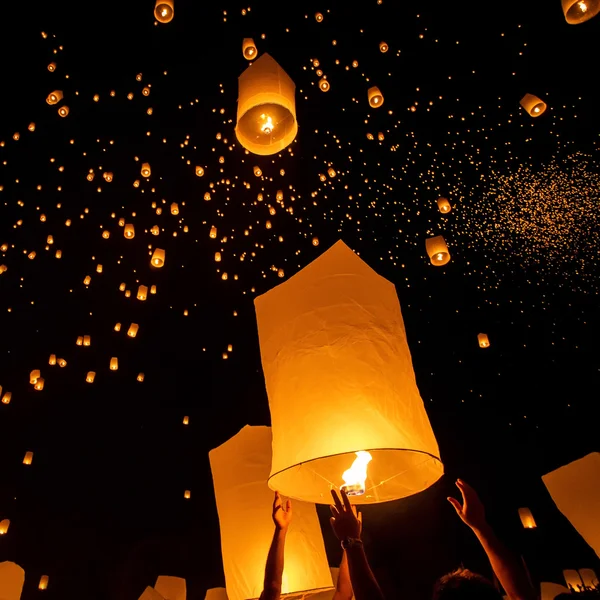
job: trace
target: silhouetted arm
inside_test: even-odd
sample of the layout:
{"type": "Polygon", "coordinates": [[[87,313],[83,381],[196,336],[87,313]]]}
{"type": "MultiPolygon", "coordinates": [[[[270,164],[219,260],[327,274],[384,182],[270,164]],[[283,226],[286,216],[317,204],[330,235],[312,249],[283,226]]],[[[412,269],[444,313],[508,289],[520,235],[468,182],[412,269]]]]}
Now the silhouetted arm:
{"type": "Polygon", "coordinates": [[[344,549],[339,569],[339,573],[336,586],[336,590],[332,600],[352,600],[353,592],[352,584],[350,578],[347,555],[344,549]]]}

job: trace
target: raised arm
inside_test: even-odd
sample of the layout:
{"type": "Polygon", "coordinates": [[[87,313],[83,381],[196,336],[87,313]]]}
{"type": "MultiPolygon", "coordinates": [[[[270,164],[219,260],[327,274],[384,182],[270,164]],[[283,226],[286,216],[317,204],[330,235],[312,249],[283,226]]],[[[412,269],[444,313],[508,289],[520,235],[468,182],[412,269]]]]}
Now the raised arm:
{"type": "MultiPolygon", "coordinates": [[[[351,585],[356,600],[384,600],[381,590],[368,562],[361,537],[361,520],[355,508],[351,504],[345,492],[341,491],[342,501],[333,489],[331,490],[335,505],[331,507],[332,515],[330,520],[334,533],[340,541],[345,552],[351,585]]],[[[340,577],[343,575],[340,567],[340,577]]]]}
{"type": "Polygon", "coordinates": [[[284,570],[284,551],[287,532],[292,516],[292,508],[291,501],[287,500],[284,506],[279,493],[275,492],[272,515],[275,526],[275,529],[272,542],[268,553],[266,565],[263,591],[260,597],[263,600],[279,600],[281,594],[283,570],[284,570]]]}
{"type": "Polygon", "coordinates": [[[536,600],[536,594],[531,585],[523,567],[511,552],[502,544],[486,521],[484,507],[475,490],[462,480],[458,479],[456,484],[461,493],[463,501],[462,505],[457,499],[450,497],[448,499],[463,522],[470,527],[477,537],[487,555],[496,576],[511,600],[536,600]]]}
{"type": "MultiPolygon", "coordinates": [[[[348,558],[345,550],[343,550],[342,560],[340,564],[338,577],[336,586],[336,590],[334,595],[333,600],[352,600],[354,594],[350,577],[348,562],[348,558]]],[[[361,532],[362,530],[362,513],[356,512],[356,509],[353,505],[353,510],[357,517],[361,526],[361,532]]]]}

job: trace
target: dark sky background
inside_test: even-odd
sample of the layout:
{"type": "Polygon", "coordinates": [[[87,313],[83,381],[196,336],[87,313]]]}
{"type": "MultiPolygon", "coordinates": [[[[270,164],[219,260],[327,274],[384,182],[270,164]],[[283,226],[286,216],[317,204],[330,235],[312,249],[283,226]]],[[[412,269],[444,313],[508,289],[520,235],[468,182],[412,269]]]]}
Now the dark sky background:
{"type": "MultiPolygon", "coordinates": [[[[161,573],[187,578],[189,599],[202,599],[207,588],[224,584],[208,453],[247,424],[269,424],[269,409],[261,367],[253,299],[297,272],[340,238],[398,289],[418,384],[440,446],[447,476],[415,498],[365,508],[365,537],[373,564],[389,595],[426,599],[436,578],[461,563],[489,574],[482,552],[445,500],[459,475],[479,489],[493,524],[526,560],[536,579],[560,582],[562,568],[599,567],[596,556],[554,506],[541,481],[542,474],[600,448],[598,431],[600,234],[599,99],[596,62],[600,17],[578,26],[566,25],[558,0],[539,3],[359,2],[294,3],[262,1],[249,5],[176,0],[174,21],[155,25],[152,0],[6,4],[1,18],[0,180],[0,263],[9,267],[0,277],[0,385],[13,399],[0,407],[0,517],[12,520],[8,534],[0,538],[0,560],[14,560],[27,570],[23,600],[37,599],[39,576],[49,574],[48,600],[136,599],[161,573]],[[295,81],[299,134],[288,150],[269,158],[246,155],[234,137],[238,75],[248,66],[240,51],[243,37],[253,37],[260,53],[269,52],[295,81]],[[444,235],[453,259],[443,268],[432,267],[425,252],[426,237],[444,235]],[[524,93],[535,93],[549,104],[545,114],[534,120],[518,106],[524,93]],[[62,90],[69,115],[64,119],[44,100],[52,90],[62,90]],[[519,506],[531,507],[539,529],[523,532],[517,514],[519,506]],[[165,268],[150,269],[149,245],[166,249],[165,268]],[[379,86],[386,100],[379,110],[368,108],[367,88],[379,86]],[[28,383],[31,369],[41,369],[46,388],[38,392],[28,383]],[[320,92],[314,58],[332,85],[329,93],[320,92]],[[158,287],[145,303],[135,298],[139,284],[158,287]],[[453,211],[442,216],[435,202],[441,194],[451,199],[453,211]],[[126,241],[118,220],[135,224],[136,238],[126,241]],[[47,364],[51,353],[68,361],[65,369],[47,364]],[[488,333],[492,347],[480,350],[477,333],[488,333]],[[148,181],[139,176],[142,161],[153,166],[148,181]],[[132,321],[140,326],[135,340],[125,334],[132,321]],[[32,466],[21,464],[26,450],[35,452],[32,466]],[[75,345],[81,335],[91,335],[91,347],[75,345]],[[119,371],[108,371],[112,356],[119,358],[119,371]],[[338,175],[320,182],[330,165],[338,175]],[[170,214],[171,202],[179,203],[179,216],[170,214]],[[84,380],[91,370],[97,373],[93,385],[84,380]],[[252,166],[261,166],[263,178],[253,176],[252,166]]],[[[320,511],[331,566],[341,558],[323,506],[320,511]]]]}

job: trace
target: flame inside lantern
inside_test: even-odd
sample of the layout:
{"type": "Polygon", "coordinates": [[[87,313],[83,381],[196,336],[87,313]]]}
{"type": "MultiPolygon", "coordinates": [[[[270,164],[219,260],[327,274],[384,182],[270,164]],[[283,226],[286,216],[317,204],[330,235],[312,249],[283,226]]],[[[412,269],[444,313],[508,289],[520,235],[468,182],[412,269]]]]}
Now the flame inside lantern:
{"type": "Polygon", "coordinates": [[[365,482],[367,478],[367,466],[372,459],[371,453],[364,451],[358,451],[356,454],[356,458],[350,468],[343,473],[342,478],[345,483],[340,488],[345,491],[348,496],[361,495],[365,494],[365,482]]]}

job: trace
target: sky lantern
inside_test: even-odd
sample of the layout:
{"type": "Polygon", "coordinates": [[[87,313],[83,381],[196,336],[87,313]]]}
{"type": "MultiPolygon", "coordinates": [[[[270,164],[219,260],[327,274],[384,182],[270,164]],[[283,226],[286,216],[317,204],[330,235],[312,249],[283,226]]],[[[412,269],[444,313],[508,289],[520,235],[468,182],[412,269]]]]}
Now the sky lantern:
{"type": "Polygon", "coordinates": [[[254,60],[257,55],[257,49],[255,44],[252,38],[244,38],[242,46],[243,56],[248,60],[254,60]]]}
{"type": "Polygon", "coordinates": [[[148,291],[148,287],[143,285],[138,286],[137,298],[138,300],[145,301],[147,298],[148,291]]]}
{"type": "Polygon", "coordinates": [[[58,103],[63,97],[63,92],[60,90],[55,90],[49,94],[46,100],[49,105],[54,105],[58,103]]]}
{"type": "Polygon", "coordinates": [[[600,521],[598,517],[598,507],[600,503],[600,453],[593,452],[577,460],[559,468],[543,476],[542,479],[558,509],[567,518],[596,554],[600,558],[600,521]]]}
{"type": "Polygon", "coordinates": [[[217,228],[213,225],[210,230],[209,235],[210,238],[212,239],[216,239],[217,235],[217,228]]]}
{"type": "Polygon", "coordinates": [[[164,24],[169,23],[173,19],[174,15],[174,0],[157,0],[155,6],[154,15],[157,21],[164,24]]]}
{"type": "Polygon", "coordinates": [[[32,464],[33,456],[33,452],[31,451],[27,451],[24,457],[23,462],[24,465],[30,465],[32,464]]]}
{"type": "Polygon", "coordinates": [[[389,46],[386,42],[382,41],[381,43],[380,41],[379,48],[380,52],[385,53],[389,50],[389,46]]]}
{"type": "Polygon", "coordinates": [[[483,333],[479,333],[477,337],[478,339],[478,343],[480,348],[486,348],[490,347],[490,344],[489,339],[487,334],[483,333]]]}
{"type": "Polygon", "coordinates": [[[374,86],[368,89],[368,99],[369,105],[373,108],[378,108],[383,104],[384,100],[383,96],[378,87],[374,86]]]}
{"type": "Polygon", "coordinates": [[[526,111],[529,115],[533,117],[537,117],[543,114],[547,107],[546,103],[536,96],[531,94],[525,94],[525,96],[521,99],[520,104],[526,111]]]}
{"type": "Polygon", "coordinates": [[[170,211],[172,215],[178,215],[179,213],[179,207],[177,203],[173,202],[170,207],[170,211]]]}
{"type": "Polygon", "coordinates": [[[203,167],[201,166],[196,166],[195,170],[195,174],[199,177],[201,177],[203,176],[205,171],[203,167]]]}
{"type": "Polygon", "coordinates": [[[139,329],[139,325],[135,323],[131,323],[129,328],[127,334],[130,337],[135,338],[137,334],[139,329]]]}
{"type": "Polygon", "coordinates": [[[254,166],[253,168],[253,172],[256,177],[261,177],[262,175],[262,171],[259,166],[254,166]]]}
{"type": "Polygon", "coordinates": [[[187,595],[186,580],[183,578],[171,576],[159,576],[155,584],[154,589],[166,600],[186,600],[187,595]]]}
{"type": "Polygon", "coordinates": [[[318,12],[316,13],[315,14],[315,20],[319,23],[323,21],[323,14],[319,12],[318,12]]]}
{"type": "Polygon", "coordinates": [[[56,365],[56,356],[55,354],[51,354],[49,358],[49,365],[53,366],[56,365]]]}
{"type": "Polygon", "coordinates": [[[530,509],[525,507],[523,507],[518,509],[518,513],[522,524],[524,528],[529,529],[533,529],[537,527],[535,520],[530,509]]]}
{"type": "Polygon", "coordinates": [[[563,13],[568,24],[579,24],[589,20],[595,16],[600,12],[600,0],[562,0],[563,13]]]}
{"type": "Polygon", "coordinates": [[[437,481],[443,473],[438,446],[417,387],[400,307],[394,286],[376,273],[340,241],[288,281],[255,299],[262,362],[269,402],[273,434],[273,460],[269,486],[288,496],[312,502],[330,503],[330,490],[345,485],[355,503],[376,503],[405,497],[422,491],[437,481]]]}
{"type": "Polygon", "coordinates": [[[10,521],[9,519],[5,519],[1,521],[0,522],[0,535],[4,535],[7,534],[10,525],[10,521]]]}
{"type": "Polygon", "coordinates": [[[41,377],[39,378],[38,378],[34,385],[34,390],[38,391],[42,391],[44,388],[45,383],[45,379],[41,377]]]}
{"type": "Polygon", "coordinates": [[[39,582],[38,589],[42,590],[46,590],[48,586],[49,580],[49,576],[45,575],[42,575],[39,582]]]}
{"type": "Polygon", "coordinates": [[[25,578],[25,573],[22,567],[13,562],[6,561],[4,562],[0,562],[0,597],[4,600],[20,600],[25,578]]]}
{"type": "Polygon", "coordinates": [[[324,77],[320,79],[319,84],[319,89],[324,92],[326,92],[330,90],[330,84],[328,80],[324,77]]]}
{"type": "Polygon", "coordinates": [[[86,376],[86,382],[89,383],[93,383],[95,379],[96,373],[93,371],[89,371],[86,376]]]}
{"type": "Polygon", "coordinates": [[[438,236],[432,237],[426,240],[426,250],[432,265],[437,266],[445,266],[450,260],[450,254],[446,243],[442,235],[438,236]]]}
{"type": "Polygon", "coordinates": [[[58,113],[60,117],[65,117],[69,114],[69,110],[70,110],[68,106],[63,106],[58,109],[58,113]]]}
{"type": "Polygon", "coordinates": [[[444,197],[440,197],[437,201],[438,208],[441,213],[447,213],[451,211],[451,205],[448,199],[444,197]]]}
{"type": "Polygon", "coordinates": [[[269,54],[264,53],[239,76],[239,83],[236,134],[238,140],[243,147],[254,154],[263,155],[270,155],[278,153],[290,145],[295,138],[298,130],[295,107],[295,84],[287,74],[269,54]]]}
{"type": "MultiPolygon", "coordinates": [[[[246,426],[240,432],[220,446],[210,451],[209,455],[221,534],[221,548],[228,600],[242,600],[259,597],[263,588],[265,562],[274,532],[272,517],[273,492],[268,488],[267,481],[271,467],[271,429],[263,426],[256,427],[246,426]]],[[[282,594],[300,594],[304,592],[331,589],[333,585],[325,551],[323,539],[314,504],[296,501],[293,504],[293,515],[286,541],[284,571],[282,581],[282,594]]]]}
{"type": "Polygon", "coordinates": [[[151,176],[151,169],[150,164],[146,162],[142,164],[141,173],[142,176],[146,178],[151,176]]]}
{"type": "Polygon", "coordinates": [[[151,259],[151,265],[157,268],[161,268],[164,266],[165,258],[165,249],[156,248],[153,253],[151,259]]]}
{"type": "Polygon", "coordinates": [[[117,370],[118,370],[118,358],[116,357],[112,357],[110,360],[109,368],[114,371],[117,370]]]}

